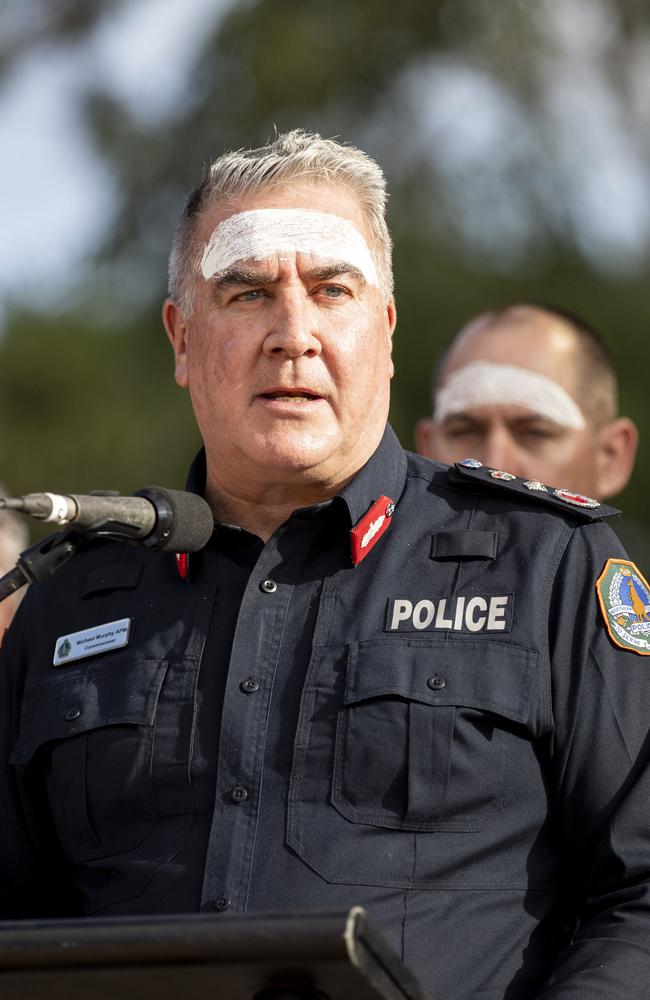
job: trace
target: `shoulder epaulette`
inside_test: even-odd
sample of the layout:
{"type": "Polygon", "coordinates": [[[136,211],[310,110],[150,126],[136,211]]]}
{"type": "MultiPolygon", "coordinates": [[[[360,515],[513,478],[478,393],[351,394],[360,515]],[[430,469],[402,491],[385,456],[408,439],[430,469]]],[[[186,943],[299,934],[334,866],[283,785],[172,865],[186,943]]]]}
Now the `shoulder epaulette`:
{"type": "Polygon", "coordinates": [[[553,487],[534,479],[525,479],[508,472],[485,466],[476,459],[465,459],[449,467],[448,474],[451,482],[468,484],[469,480],[486,487],[505,490],[520,497],[554,506],[590,521],[621,514],[620,510],[569,489],[553,487]]]}

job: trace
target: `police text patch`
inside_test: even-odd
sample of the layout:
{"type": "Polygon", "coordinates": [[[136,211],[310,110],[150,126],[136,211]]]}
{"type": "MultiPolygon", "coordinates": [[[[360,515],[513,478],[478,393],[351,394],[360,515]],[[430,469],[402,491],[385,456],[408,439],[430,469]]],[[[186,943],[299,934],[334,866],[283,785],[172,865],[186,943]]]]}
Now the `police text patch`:
{"type": "Polygon", "coordinates": [[[388,603],[385,631],[453,631],[470,633],[511,631],[513,594],[484,596],[478,595],[420,598],[389,598],[388,603]]]}

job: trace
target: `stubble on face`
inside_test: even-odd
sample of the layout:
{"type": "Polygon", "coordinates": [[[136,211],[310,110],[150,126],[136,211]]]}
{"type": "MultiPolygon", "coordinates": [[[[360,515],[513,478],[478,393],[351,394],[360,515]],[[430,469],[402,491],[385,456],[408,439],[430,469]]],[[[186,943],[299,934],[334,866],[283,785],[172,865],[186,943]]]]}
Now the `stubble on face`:
{"type": "MultiPolygon", "coordinates": [[[[389,352],[395,312],[377,287],[370,286],[351,268],[333,266],[331,260],[316,259],[302,253],[239,263],[225,281],[200,279],[188,333],[187,381],[213,476],[224,483],[240,482],[249,489],[301,488],[330,495],[353,476],[378,446],[387,418],[392,365],[389,352]]],[[[267,192],[215,209],[204,221],[205,240],[221,220],[239,212],[262,207],[314,209],[347,219],[369,240],[366,220],[356,199],[346,190],[301,185],[267,192]]]]}

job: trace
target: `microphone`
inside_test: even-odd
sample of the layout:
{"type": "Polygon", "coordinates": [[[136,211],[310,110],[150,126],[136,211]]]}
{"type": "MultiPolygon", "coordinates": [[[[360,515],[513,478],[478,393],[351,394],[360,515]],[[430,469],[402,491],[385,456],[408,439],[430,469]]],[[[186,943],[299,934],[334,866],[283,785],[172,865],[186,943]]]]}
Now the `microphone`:
{"type": "Polygon", "coordinates": [[[206,501],[196,494],[149,485],[131,496],[121,496],[117,493],[97,491],[87,495],[40,493],[34,493],[15,498],[0,498],[0,508],[16,510],[46,522],[52,522],[61,525],[74,524],[75,528],[109,537],[126,538],[150,548],[179,552],[196,552],[203,548],[210,538],[214,527],[212,511],[206,501]]]}

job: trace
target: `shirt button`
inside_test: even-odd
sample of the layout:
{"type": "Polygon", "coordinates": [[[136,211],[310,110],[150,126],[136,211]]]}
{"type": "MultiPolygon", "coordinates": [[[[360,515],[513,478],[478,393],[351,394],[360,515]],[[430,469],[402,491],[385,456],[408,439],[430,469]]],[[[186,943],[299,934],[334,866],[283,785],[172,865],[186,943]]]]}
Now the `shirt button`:
{"type": "Polygon", "coordinates": [[[227,909],[230,905],[230,900],[226,895],[222,895],[215,899],[212,903],[213,909],[219,912],[222,912],[227,909]]]}
{"type": "Polygon", "coordinates": [[[232,788],[230,795],[231,801],[237,804],[244,802],[248,796],[248,792],[246,788],[241,785],[237,784],[232,788]]]}
{"type": "Polygon", "coordinates": [[[75,707],[68,710],[65,714],[65,721],[74,721],[80,716],[81,712],[80,708],[75,707]]]}
{"type": "Polygon", "coordinates": [[[427,679],[427,684],[431,689],[436,690],[440,690],[446,686],[446,678],[439,675],[435,675],[427,679]]]}
{"type": "Polygon", "coordinates": [[[270,579],[266,579],[260,583],[260,589],[264,592],[270,594],[275,593],[277,589],[277,585],[276,582],[270,579]]]}
{"type": "Polygon", "coordinates": [[[243,681],[240,685],[240,690],[248,694],[255,692],[259,689],[259,684],[253,677],[249,677],[243,681]]]}

